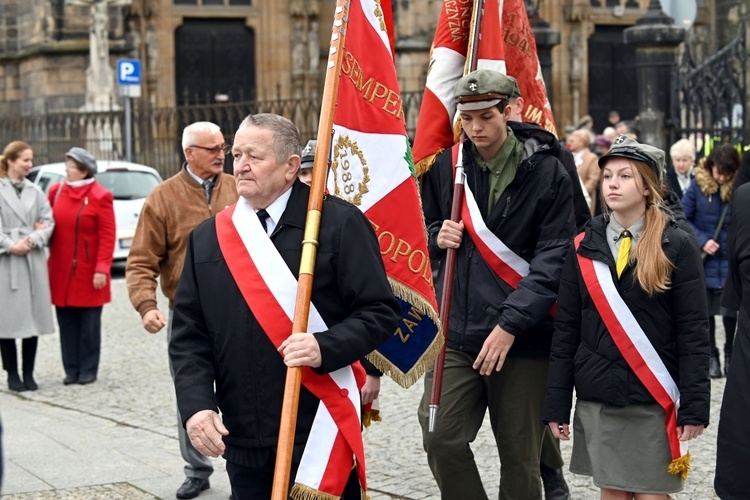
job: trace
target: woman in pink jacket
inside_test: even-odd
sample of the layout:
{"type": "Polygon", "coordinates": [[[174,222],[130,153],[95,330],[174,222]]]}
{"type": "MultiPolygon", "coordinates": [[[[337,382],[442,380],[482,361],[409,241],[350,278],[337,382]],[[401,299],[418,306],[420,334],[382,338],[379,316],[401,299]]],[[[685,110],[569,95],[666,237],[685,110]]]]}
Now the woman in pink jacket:
{"type": "Polygon", "coordinates": [[[57,225],[50,246],[49,268],[52,302],[55,306],[60,332],[62,359],[65,371],[64,384],[89,384],[96,380],[100,356],[101,338],[101,316],[103,304],[111,301],[110,276],[115,240],[115,219],[113,207],[113,195],[95,180],[97,166],[95,158],[85,148],[73,147],[66,154],[66,167],[67,181],[50,187],[49,198],[57,225]]]}

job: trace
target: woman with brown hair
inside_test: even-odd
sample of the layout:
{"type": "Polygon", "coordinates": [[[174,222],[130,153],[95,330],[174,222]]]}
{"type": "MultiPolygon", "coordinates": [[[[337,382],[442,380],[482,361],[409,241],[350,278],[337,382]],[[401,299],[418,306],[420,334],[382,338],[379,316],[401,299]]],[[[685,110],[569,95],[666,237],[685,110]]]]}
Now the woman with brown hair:
{"type": "Polygon", "coordinates": [[[0,159],[0,285],[0,345],[3,367],[7,372],[9,389],[15,391],[36,390],[38,386],[33,375],[39,334],[54,333],[45,248],[51,236],[55,225],[50,206],[42,191],[25,178],[33,164],[33,151],[29,145],[21,141],[14,141],[6,146],[0,159]],[[16,339],[22,339],[22,365],[23,381],[19,375],[16,339]]]}
{"type": "Polygon", "coordinates": [[[699,246],[703,251],[703,261],[709,317],[709,326],[711,353],[711,363],[709,372],[710,378],[721,378],[722,374],[718,350],[715,338],[715,316],[721,315],[726,337],[724,348],[725,360],[725,373],[728,372],[737,321],[735,312],[720,307],[722,291],[728,275],[727,231],[732,215],[730,206],[735,175],[740,165],[740,156],[733,146],[725,144],[713,149],[709,156],[701,161],[695,171],[695,179],[681,198],[686,218],[696,235],[699,246]]]}
{"type": "Polygon", "coordinates": [[[57,228],[51,243],[49,264],[52,301],[55,306],[59,326],[63,365],[66,374],[63,384],[89,384],[96,380],[99,366],[101,342],[101,317],[103,305],[111,300],[110,280],[115,240],[115,221],[112,193],[95,181],[97,166],[94,156],[83,148],[73,147],[66,154],[66,167],[67,181],[53,185],[49,191],[57,228]]]}
{"type": "Polygon", "coordinates": [[[574,473],[592,476],[603,500],[668,499],[670,494],[681,490],[690,465],[685,443],[701,434],[709,419],[710,387],[707,374],[709,357],[705,302],[699,252],[694,240],[673,221],[663,203],[664,152],[621,135],[616,139],[611,150],[598,161],[603,171],[601,189],[606,211],[589,222],[569,252],[561,280],[550,359],[544,416],[555,437],[569,441],[572,428],[576,429],[570,468],[574,473]],[[570,416],[574,387],[577,398],[572,426],[570,416]]]}

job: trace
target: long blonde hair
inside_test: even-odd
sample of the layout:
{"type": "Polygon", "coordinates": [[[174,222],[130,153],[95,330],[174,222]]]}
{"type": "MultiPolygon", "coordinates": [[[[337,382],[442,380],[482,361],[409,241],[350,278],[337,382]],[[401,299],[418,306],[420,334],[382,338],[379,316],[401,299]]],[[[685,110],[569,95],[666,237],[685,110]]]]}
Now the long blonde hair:
{"type": "MultiPolygon", "coordinates": [[[[643,162],[627,159],[630,164],[639,175],[634,176],[635,181],[643,183],[643,188],[649,192],[644,201],[646,205],[644,228],[636,248],[630,253],[629,264],[634,265],[635,279],[644,291],[650,296],[668,290],[671,284],[671,273],[675,266],[666,255],[662,246],[663,233],[668,223],[668,216],[663,209],[664,205],[662,190],[662,185],[655,172],[650,166],[643,162]]],[[[602,205],[610,216],[612,212],[605,203],[602,194],[602,205]]]]}
{"type": "Polygon", "coordinates": [[[8,177],[8,160],[13,161],[17,160],[21,153],[32,148],[28,144],[22,141],[13,141],[5,147],[2,155],[0,157],[0,177],[8,177]]]}

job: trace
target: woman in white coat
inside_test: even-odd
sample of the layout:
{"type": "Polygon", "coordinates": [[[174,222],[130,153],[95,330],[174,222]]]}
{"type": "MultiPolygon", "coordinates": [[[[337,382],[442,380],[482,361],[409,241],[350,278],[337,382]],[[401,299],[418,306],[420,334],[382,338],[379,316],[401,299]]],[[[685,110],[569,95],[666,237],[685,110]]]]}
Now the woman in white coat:
{"type": "Polygon", "coordinates": [[[35,185],[25,178],[33,162],[33,151],[29,145],[21,141],[14,141],[7,145],[0,159],[0,305],[0,351],[4,368],[8,373],[8,387],[13,391],[36,390],[38,386],[32,377],[39,335],[54,332],[46,253],[44,248],[52,235],[54,224],[51,207],[44,193],[35,185]],[[19,375],[16,339],[22,339],[23,381],[19,375]]]}

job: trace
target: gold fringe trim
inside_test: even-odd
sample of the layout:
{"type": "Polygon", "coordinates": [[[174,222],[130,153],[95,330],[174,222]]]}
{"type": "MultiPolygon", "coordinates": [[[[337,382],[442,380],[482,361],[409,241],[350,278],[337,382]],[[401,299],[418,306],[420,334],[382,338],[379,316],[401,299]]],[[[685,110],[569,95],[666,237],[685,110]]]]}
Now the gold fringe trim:
{"type": "Polygon", "coordinates": [[[433,165],[435,163],[436,157],[439,153],[443,151],[443,147],[434,154],[428,156],[414,163],[414,167],[417,177],[419,177],[426,173],[433,165]]]}
{"type": "Polygon", "coordinates": [[[683,481],[687,479],[688,472],[691,468],[690,461],[690,454],[688,451],[685,455],[673,460],[670,464],[668,468],[669,473],[676,475],[680,475],[683,481]]]}
{"type": "Polygon", "coordinates": [[[382,420],[379,410],[370,410],[364,412],[362,416],[362,423],[365,428],[369,427],[373,422],[381,422],[382,420]]]}
{"type": "Polygon", "coordinates": [[[406,373],[402,372],[381,354],[377,351],[368,354],[367,358],[375,367],[393,380],[403,388],[408,388],[419,380],[426,371],[433,366],[436,359],[443,347],[444,339],[438,313],[422,295],[389,276],[389,279],[394,295],[412,304],[429,317],[438,326],[438,333],[411,370],[406,373]]]}
{"type": "Polygon", "coordinates": [[[323,492],[299,483],[295,483],[290,493],[290,497],[296,500],[340,500],[340,497],[323,492]]]}

